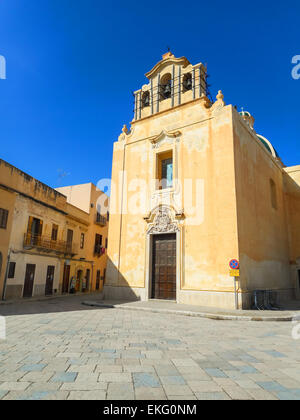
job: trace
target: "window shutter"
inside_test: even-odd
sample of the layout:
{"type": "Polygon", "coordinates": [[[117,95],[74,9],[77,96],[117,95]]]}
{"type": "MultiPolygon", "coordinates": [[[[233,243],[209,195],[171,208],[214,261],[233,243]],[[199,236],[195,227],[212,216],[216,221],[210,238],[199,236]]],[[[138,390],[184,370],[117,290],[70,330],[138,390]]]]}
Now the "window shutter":
{"type": "Polygon", "coordinates": [[[29,216],[28,225],[27,233],[28,231],[28,233],[32,233],[32,231],[33,217],[31,216],[29,216]]]}

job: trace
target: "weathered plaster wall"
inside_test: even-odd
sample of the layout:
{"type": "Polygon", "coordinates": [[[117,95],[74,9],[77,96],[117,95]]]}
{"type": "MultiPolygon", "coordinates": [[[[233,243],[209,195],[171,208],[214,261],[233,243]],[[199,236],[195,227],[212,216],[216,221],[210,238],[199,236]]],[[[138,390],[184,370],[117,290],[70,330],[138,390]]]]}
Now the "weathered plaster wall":
{"type": "Polygon", "coordinates": [[[112,180],[115,187],[112,191],[111,208],[118,210],[111,215],[111,221],[109,229],[108,271],[107,286],[128,286],[142,298],[148,294],[145,290],[147,273],[147,224],[144,219],[145,215],[153,210],[157,204],[170,202],[177,210],[184,209],[185,218],[180,224],[181,233],[180,248],[180,290],[177,299],[182,302],[224,306],[234,306],[233,281],[229,276],[228,263],[230,259],[238,256],[235,186],[231,107],[215,107],[214,112],[207,110],[204,105],[204,98],[176,109],[134,123],[131,134],[126,136],[114,145],[112,180]],[[174,175],[179,182],[169,191],[157,191],[151,182],[155,175],[155,154],[173,149],[174,175]],[[163,131],[169,132],[177,130],[181,133],[177,138],[165,136],[153,147],[150,139],[163,131]],[[146,197],[145,203],[141,201],[137,211],[132,211],[133,205],[138,203],[138,191],[145,193],[146,197]],[[188,190],[187,180],[192,183],[192,190],[188,190]],[[215,291],[215,299],[208,294],[215,291]],[[124,167],[125,175],[120,174],[124,167]],[[131,180],[139,180],[135,184],[131,180]]]}
{"type": "Polygon", "coordinates": [[[293,291],[290,276],[288,230],[282,168],[258,140],[251,130],[236,111],[233,111],[233,130],[235,150],[235,161],[237,201],[238,231],[241,269],[241,287],[244,293],[257,289],[270,289],[277,290],[284,296],[291,296],[293,291]],[[276,183],[277,209],[272,207],[270,182],[271,178],[276,183]]]}
{"type": "MultiPolygon", "coordinates": [[[[7,225],[6,229],[0,229],[0,252],[2,256],[2,263],[0,269],[0,300],[2,297],[3,287],[7,265],[8,250],[13,220],[13,216],[16,196],[16,194],[5,189],[0,187],[0,208],[3,209],[8,210],[8,216],[7,225]]],[[[1,184],[1,177],[0,182],[1,184]]]]}

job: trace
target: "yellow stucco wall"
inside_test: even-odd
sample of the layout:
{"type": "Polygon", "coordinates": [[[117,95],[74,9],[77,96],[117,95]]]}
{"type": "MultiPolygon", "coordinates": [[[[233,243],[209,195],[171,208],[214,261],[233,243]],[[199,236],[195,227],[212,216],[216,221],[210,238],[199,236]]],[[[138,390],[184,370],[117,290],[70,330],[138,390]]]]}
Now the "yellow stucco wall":
{"type": "MultiPolygon", "coordinates": [[[[206,98],[202,98],[133,123],[130,135],[124,134],[114,146],[112,178],[111,208],[112,212],[109,230],[109,238],[107,286],[128,286],[143,299],[149,297],[147,279],[149,267],[146,230],[148,226],[144,219],[145,214],[150,213],[160,201],[164,204],[171,197],[170,205],[177,211],[184,209],[184,219],[179,222],[180,230],[180,245],[179,262],[180,290],[178,302],[226,306],[234,305],[233,282],[229,275],[228,264],[231,258],[238,258],[237,225],[232,127],[232,107],[225,107],[221,97],[212,109],[206,108],[206,98]],[[180,191],[176,186],[169,192],[155,190],[150,181],[155,178],[156,154],[173,149],[174,165],[174,176],[182,186],[180,191]],[[138,189],[132,183],[135,179],[145,183],[147,190],[145,204],[136,212],[132,212],[138,189]],[[164,133],[153,148],[153,137],[158,136],[164,129],[164,133]],[[166,134],[177,130],[180,134],[175,138],[166,134]],[[197,221],[194,218],[192,206],[197,208],[197,221]],[[187,191],[189,179],[193,184],[192,191],[187,191]],[[199,188],[196,192],[196,182],[199,188]]],[[[107,287],[107,296],[114,290],[107,287]]],[[[140,190],[144,192],[145,188],[141,185],[140,190]]]]}
{"type": "Polygon", "coordinates": [[[233,112],[235,155],[235,170],[237,197],[238,231],[241,270],[241,285],[244,292],[260,289],[270,289],[288,293],[293,289],[290,277],[288,227],[288,220],[286,210],[286,198],[284,189],[283,172],[281,165],[270,154],[257,138],[247,124],[243,121],[238,113],[233,112]],[[270,180],[274,181],[276,188],[277,208],[272,207],[270,180]]]}
{"type": "Polygon", "coordinates": [[[16,196],[16,194],[7,190],[3,187],[0,186],[0,208],[3,209],[8,210],[8,218],[7,225],[6,229],[0,229],[0,252],[2,256],[2,263],[0,269],[0,300],[2,297],[3,287],[7,264],[8,251],[11,232],[13,219],[13,214],[16,196]]]}

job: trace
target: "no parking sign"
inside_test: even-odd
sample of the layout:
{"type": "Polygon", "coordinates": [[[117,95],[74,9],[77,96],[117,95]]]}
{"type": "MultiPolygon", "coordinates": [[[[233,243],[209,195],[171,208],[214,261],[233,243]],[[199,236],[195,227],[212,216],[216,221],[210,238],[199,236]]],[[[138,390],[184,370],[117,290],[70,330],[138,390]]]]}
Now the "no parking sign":
{"type": "Polygon", "coordinates": [[[240,266],[239,263],[239,261],[235,259],[232,259],[229,264],[230,268],[234,270],[238,270],[240,266]]]}

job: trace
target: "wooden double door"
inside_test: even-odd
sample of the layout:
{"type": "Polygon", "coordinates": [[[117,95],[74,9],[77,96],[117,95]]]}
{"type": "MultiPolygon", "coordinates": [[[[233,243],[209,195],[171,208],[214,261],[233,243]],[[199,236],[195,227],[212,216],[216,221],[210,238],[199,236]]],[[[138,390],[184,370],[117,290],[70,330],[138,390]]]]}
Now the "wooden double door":
{"type": "Polygon", "coordinates": [[[152,298],[157,299],[176,300],[176,234],[153,235],[152,266],[152,298]]]}

